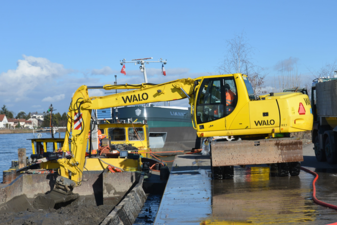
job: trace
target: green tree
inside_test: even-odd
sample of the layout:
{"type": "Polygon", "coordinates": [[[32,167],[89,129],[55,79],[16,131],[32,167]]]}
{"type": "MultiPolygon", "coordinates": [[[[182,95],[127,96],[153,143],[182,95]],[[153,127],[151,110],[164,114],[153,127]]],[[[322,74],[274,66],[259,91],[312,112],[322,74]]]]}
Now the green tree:
{"type": "MultiPolygon", "coordinates": [[[[43,124],[42,122],[42,127],[50,127],[50,113],[46,114],[45,113],[43,124]]],[[[55,117],[58,117],[54,115],[56,114],[52,114],[52,126],[59,126],[59,124],[57,118],[55,117]]]]}
{"type": "Polygon", "coordinates": [[[0,114],[5,114],[7,118],[13,118],[14,116],[13,117],[13,112],[8,110],[6,106],[7,105],[3,105],[3,106],[0,111],[0,114]]]}
{"type": "Polygon", "coordinates": [[[26,117],[26,119],[27,121],[30,117],[31,119],[31,113],[29,112],[26,117]]]}
{"type": "Polygon", "coordinates": [[[16,119],[26,119],[27,116],[25,112],[23,111],[21,111],[17,114],[16,119]]]}

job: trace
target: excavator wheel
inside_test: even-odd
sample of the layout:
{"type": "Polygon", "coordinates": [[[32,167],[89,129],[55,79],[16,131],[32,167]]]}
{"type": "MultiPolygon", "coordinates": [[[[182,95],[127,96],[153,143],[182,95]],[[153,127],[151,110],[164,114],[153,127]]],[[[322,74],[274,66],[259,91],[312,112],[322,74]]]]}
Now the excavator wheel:
{"type": "Polygon", "coordinates": [[[277,163],[275,164],[270,164],[270,172],[271,176],[275,177],[275,176],[279,177],[283,177],[288,176],[289,171],[288,166],[288,164],[286,163],[277,163]]]}
{"type": "Polygon", "coordinates": [[[213,167],[213,177],[215,180],[230,179],[233,177],[234,173],[234,166],[223,166],[219,167],[213,167]]]}
{"type": "Polygon", "coordinates": [[[223,167],[214,167],[212,168],[213,170],[213,179],[218,180],[222,180],[223,178],[223,167]]]}
{"type": "Polygon", "coordinates": [[[277,163],[278,175],[279,177],[283,177],[288,176],[289,171],[288,168],[288,164],[286,163],[277,163]]]}
{"type": "Polygon", "coordinates": [[[298,176],[300,173],[300,169],[301,165],[300,162],[290,162],[288,163],[289,171],[290,175],[293,176],[298,176]]]}
{"type": "Polygon", "coordinates": [[[223,178],[226,179],[231,179],[234,175],[234,166],[226,166],[224,167],[223,168],[223,178]]]}

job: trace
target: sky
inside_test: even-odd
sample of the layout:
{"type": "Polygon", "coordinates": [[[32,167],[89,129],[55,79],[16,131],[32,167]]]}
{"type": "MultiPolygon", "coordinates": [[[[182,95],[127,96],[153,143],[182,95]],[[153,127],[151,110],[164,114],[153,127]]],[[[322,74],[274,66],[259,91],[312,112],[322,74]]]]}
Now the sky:
{"type": "MultiPolygon", "coordinates": [[[[242,34],[252,50],[251,61],[262,69],[265,76],[265,85],[266,89],[276,86],[278,75],[300,74],[303,85],[309,84],[321,68],[336,61],[337,16],[335,12],[337,1],[282,0],[268,1],[233,1],[217,0],[201,1],[197,0],[145,1],[12,1],[0,0],[0,108],[4,105],[16,114],[21,111],[28,112],[44,112],[52,103],[57,112],[67,112],[72,95],[81,85],[95,86],[113,83],[116,75],[119,83],[143,83],[144,79],[138,65],[126,64],[126,75],[121,74],[120,60],[125,59],[129,61],[136,58],[152,57],[156,62],[161,58],[167,60],[166,68],[167,76],[162,75],[160,62],[146,65],[149,83],[160,83],[181,78],[205,76],[219,74],[219,70],[228,50],[228,41],[242,34]],[[280,73],[280,65],[287,65],[286,70],[280,73]]],[[[170,103],[181,106],[187,105],[187,100],[170,103]]],[[[90,95],[104,95],[105,91],[95,90],[90,95]]]]}

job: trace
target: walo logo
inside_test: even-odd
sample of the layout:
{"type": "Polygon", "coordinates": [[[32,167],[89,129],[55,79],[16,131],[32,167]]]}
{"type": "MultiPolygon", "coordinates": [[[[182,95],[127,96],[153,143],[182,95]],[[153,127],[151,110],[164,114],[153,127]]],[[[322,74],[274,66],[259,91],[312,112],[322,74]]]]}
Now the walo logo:
{"type": "Polygon", "coordinates": [[[275,120],[271,119],[273,120],[264,120],[254,121],[255,125],[258,126],[265,126],[274,125],[275,124],[275,120]]]}
{"type": "Polygon", "coordinates": [[[144,94],[137,94],[139,95],[133,94],[134,95],[125,96],[125,99],[122,95],[122,98],[125,104],[126,103],[131,103],[140,101],[140,102],[148,99],[148,94],[146,93],[142,93],[144,94]]]}

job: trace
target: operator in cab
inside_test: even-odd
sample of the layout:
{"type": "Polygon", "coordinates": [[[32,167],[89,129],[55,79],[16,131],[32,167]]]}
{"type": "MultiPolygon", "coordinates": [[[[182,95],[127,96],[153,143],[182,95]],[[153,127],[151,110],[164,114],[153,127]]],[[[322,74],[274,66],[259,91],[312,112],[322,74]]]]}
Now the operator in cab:
{"type": "Polygon", "coordinates": [[[226,103],[227,111],[230,112],[232,111],[234,107],[233,108],[235,97],[236,97],[235,93],[230,90],[230,88],[229,84],[226,83],[224,87],[225,87],[226,95],[226,103]]]}

